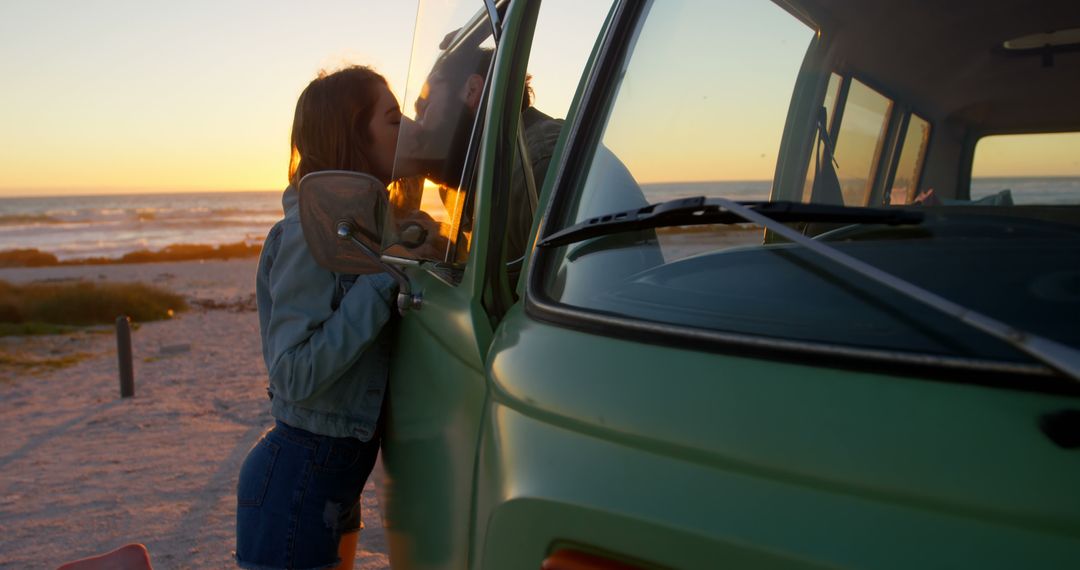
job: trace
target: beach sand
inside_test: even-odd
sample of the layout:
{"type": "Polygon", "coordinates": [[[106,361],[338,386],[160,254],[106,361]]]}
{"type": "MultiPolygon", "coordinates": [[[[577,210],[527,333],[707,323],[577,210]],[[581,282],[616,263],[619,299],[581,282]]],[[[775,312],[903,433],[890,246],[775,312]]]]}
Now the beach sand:
{"type": "MultiPolygon", "coordinates": [[[[66,561],[102,553],[133,541],[147,544],[155,568],[231,568],[234,543],[235,487],[240,464],[251,446],[270,425],[254,295],[255,259],[126,265],[1,269],[0,278],[17,284],[38,281],[141,281],[182,293],[192,308],[171,320],[141,324],[133,333],[135,398],[120,399],[115,337],[111,327],[59,336],[0,338],[0,354],[47,361],[67,358],[77,361],[61,369],[46,362],[36,366],[0,364],[0,568],[53,568],[66,561]]],[[[378,465],[363,494],[364,529],[356,567],[366,570],[389,567],[377,493],[382,469],[378,465]]]]}

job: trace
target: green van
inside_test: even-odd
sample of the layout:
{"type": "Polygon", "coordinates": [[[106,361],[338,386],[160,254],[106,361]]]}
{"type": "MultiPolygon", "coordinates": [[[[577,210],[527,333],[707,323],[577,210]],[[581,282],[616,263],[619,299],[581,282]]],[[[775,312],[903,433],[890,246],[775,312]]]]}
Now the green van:
{"type": "Polygon", "coordinates": [[[432,133],[399,147],[399,159],[428,164],[428,180],[383,191],[342,173],[300,189],[306,236],[324,265],[343,271],[390,270],[401,284],[385,447],[387,529],[394,568],[1080,568],[1080,2],[992,0],[736,0],[575,2],[568,0],[423,0],[417,20],[405,112],[432,133]],[[374,211],[372,199],[388,212],[382,223],[350,214],[374,211]],[[440,104],[453,114],[435,121],[440,104]]]}

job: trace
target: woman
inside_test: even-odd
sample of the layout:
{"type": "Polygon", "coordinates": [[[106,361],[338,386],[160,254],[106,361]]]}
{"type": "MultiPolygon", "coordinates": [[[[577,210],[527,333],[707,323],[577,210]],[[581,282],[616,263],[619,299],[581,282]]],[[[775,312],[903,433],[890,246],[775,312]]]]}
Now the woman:
{"type": "Polygon", "coordinates": [[[388,274],[356,276],[333,273],[317,265],[306,246],[299,220],[297,186],[303,175],[319,170],[347,170],[368,173],[389,184],[402,113],[384,78],[367,67],[354,66],[329,74],[322,73],[299,95],[291,137],[290,184],[283,195],[284,218],[271,229],[264,246],[255,282],[264,357],[269,374],[270,411],[276,423],[251,450],[239,473],[236,560],[243,568],[353,568],[360,524],[359,497],[379,450],[379,413],[386,387],[389,344],[381,332],[391,317],[396,284],[388,274]]]}

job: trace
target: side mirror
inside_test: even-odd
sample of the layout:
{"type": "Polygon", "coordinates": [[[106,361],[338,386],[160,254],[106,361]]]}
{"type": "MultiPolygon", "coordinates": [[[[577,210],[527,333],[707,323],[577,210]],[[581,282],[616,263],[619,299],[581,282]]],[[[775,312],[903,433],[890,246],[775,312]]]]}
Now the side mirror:
{"type": "Polygon", "coordinates": [[[298,184],[298,190],[301,226],[309,249],[319,265],[334,272],[350,274],[369,274],[385,272],[387,268],[380,261],[382,228],[388,207],[388,193],[381,181],[367,174],[337,170],[313,172],[303,177],[298,184]]]}

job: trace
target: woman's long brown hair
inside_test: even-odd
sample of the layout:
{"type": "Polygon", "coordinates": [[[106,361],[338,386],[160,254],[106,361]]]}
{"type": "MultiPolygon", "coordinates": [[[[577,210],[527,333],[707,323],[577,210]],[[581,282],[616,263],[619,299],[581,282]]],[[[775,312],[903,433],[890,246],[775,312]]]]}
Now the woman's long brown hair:
{"type": "Polygon", "coordinates": [[[328,74],[324,71],[304,89],[297,102],[291,135],[291,154],[288,173],[290,183],[295,186],[305,174],[322,170],[345,170],[371,173],[371,163],[368,157],[371,143],[368,127],[379,95],[376,89],[378,85],[387,85],[385,78],[366,66],[352,66],[328,74]]]}

